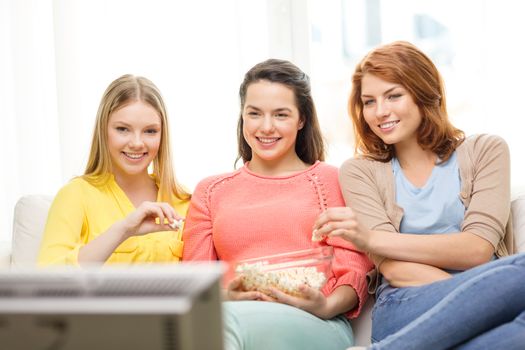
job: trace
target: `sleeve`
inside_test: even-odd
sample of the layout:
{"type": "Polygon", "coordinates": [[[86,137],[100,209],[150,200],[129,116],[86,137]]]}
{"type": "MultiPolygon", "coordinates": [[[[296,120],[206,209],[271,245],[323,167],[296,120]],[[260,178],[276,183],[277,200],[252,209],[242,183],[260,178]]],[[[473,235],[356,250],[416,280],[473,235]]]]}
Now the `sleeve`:
{"type": "MultiPolygon", "coordinates": [[[[499,242],[504,239],[506,226],[510,215],[510,156],[508,146],[502,138],[492,135],[483,135],[475,139],[470,157],[473,159],[471,199],[466,211],[461,231],[467,231],[477,235],[487,240],[497,249],[499,242]]],[[[464,198],[469,195],[461,193],[464,198]]]]}
{"type": "MultiPolygon", "coordinates": [[[[365,253],[359,251],[349,242],[339,237],[332,237],[325,242],[334,248],[334,257],[332,263],[332,271],[333,275],[329,278],[323,290],[325,295],[329,295],[338,287],[344,285],[349,285],[355,290],[358,297],[358,305],[354,308],[346,313],[346,317],[351,318],[356,318],[360,313],[368,297],[367,282],[367,274],[374,266],[365,253]]],[[[336,181],[334,187],[330,192],[335,192],[328,204],[330,206],[340,206],[344,204],[340,189],[336,171],[334,175],[336,181]]]]}
{"type": "Polygon", "coordinates": [[[201,261],[218,260],[213,241],[213,223],[209,206],[208,189],[211,183],[210,179],[205,179],[197,185],[191,200],[183,232],[184,249],[183,252],[183,261],[201,261]]]}
{"type": "Polygon", "coordinates": [[[365,253],[359,251],[348,242],[338,237],[327,239],[327,244],[333,246],[334,250],[334,257],[332,263],[332,271],[333,275],[329,278],[323,290],[325,295],[329,295],[338,287],[344,285],[349,285],[355,290],[358,297],[358,305],[354,308],[346,313],[347,318],[356,318],[360,313],[362,308],[366,302],[368,297],[367,279],[367,275],[374,265],[368,258],[365,253]]]}
{"type": "Polygon", "coordinates": [[[349,159],[341,166],[339,174],[339,179],[345,203],[356,213],[365,226],[372,230],[379,230],[393,232],[397,232],[396,228],[389,217],[376,180],[372,169],[368,166],[369,160],[361,159],[349,159]]]}
{"type": "Polygon", "coordinates": [[[73,181],[61,189],[55,197],[49,211],[39,252],[38,261],[38,266],[57,265],[78,265],[78,254],[80,249],[83,245],[81,238],[81,234],[85,216],[85,209],[82,201],[83,197],[81,190],[73,181]]]}
{"type": "MultiPolygon", "coordinates": [[[[367,227],[372,230],[379,230],[393,232],[397,232],[396,226],[392,222],[388,215],[385,203],[380,193],[381,190],[377,184],[377,180],[371,167],[371,161],[364,159],[348,159],[341,167],[339,173],[339,179],[345,203],[349,207],[355,212],[361,222],[367,227]]],[[[368,273],[368,292],[373,294],[379,285],[380,279],[379,267],[384,260],[384,257],[373,255],[369,256],[374,262],[375,268],[368,273]]],[[[392,210],[397,210],[393,207],[392,210]]]]}

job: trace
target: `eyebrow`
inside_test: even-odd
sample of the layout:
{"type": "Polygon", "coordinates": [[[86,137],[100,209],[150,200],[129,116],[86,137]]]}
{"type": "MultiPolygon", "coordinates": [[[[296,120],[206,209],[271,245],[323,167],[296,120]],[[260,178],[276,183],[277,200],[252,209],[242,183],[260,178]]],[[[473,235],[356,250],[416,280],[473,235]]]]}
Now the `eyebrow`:
{"type": "MultiPolygon", "coordinates": [[[[397,85],[389,89],[382,93],[384,94],[381,95],[385,95],[391,92],[397,88],[399,88],[402,86],[397,85]]],[[[363,94],[362,93],[361,98],[366,97],[372,97],[374,96],[363,94]]]]}
{"type": "MultiPolygon", "coordinates": [[[[129,124],[125,122],[117,120],[112,123],[112,125],[119,124],[127,127],[131,127],[131,124],[129,124]]],[[[157,127],[161,127],[161,123],[153,123],[155,124],[150,124],[143,127],[144,129],[146,128],[157,127]]]]}
{"type": "MultiPolygon", "coordinates": [[[[271,112],[276,112],[285,111],[292,112],[292,110],[290,108],[286,107],[282,107],[274,110],[271,112]]],[[[246,108],[246,109],[250,108],[254,109],[258,111],[262,110],[261,109],[255,106],[251,105],[247,105],[246,108]]]]}

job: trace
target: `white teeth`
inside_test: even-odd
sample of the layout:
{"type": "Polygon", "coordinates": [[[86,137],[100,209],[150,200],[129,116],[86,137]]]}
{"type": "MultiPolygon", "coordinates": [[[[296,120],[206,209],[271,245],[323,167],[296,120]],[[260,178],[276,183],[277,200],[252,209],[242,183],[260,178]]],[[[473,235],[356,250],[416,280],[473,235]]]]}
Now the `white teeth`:
{"type": "Polygon", "coordinates": [[[382,129],[386,129],[391,127],[397,124],[397,121],[390,121],[392,122],[383,123],[385,124],[381,124],[378,126],[382,129]]]}
{"type": "Polygon", "coordinates": [[[144,153],[130,153],[124,152],[125,155],[130,158],[135,159],[139,159],[143,157],[144,155],[144,153]]]}
{"type": "Polygon", "coordinates": [[[258,140],[263,143],[272,143],[278,140],[278,138],[260,138],[259,136],[258,140]]]}

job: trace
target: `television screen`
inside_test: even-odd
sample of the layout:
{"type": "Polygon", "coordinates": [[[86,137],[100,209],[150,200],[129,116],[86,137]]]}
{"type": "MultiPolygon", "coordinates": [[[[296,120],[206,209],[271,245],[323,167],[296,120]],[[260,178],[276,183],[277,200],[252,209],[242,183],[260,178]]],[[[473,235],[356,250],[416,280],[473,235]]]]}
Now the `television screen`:
{"type": "Polygon", "coordinates": [[[220,285],[221,277],[225,271],[225,266],[219,263],[182,263],[171,265],[160,265],[92,268],[86,269],[75,268],[6,270],[0,272],[0,348],[5,349],[103,350],[108,349],[188,350],[223,349],[220,285]]]}

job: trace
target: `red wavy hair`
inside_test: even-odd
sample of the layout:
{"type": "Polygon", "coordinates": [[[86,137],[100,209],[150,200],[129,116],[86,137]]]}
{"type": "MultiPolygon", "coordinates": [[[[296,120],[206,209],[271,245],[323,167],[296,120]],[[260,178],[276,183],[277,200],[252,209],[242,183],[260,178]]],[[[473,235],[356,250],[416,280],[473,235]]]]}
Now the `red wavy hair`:
{"type": "Polygon", "coordinates": [[[385,162],[390,161],[395,155],[394,145],[387,145],[370,129],[363,116],[363,103],[361,99],[363,77],[367,74],[371,74],[383,80],[393,83],[402,85],[410,94],[418,107],[422,117],[422,121],[418,131],[417,139],[420,146],[437,154],[441,161],[446,161],[465,138],[463,131],[453,126],[449,120],[447,111],[443,79],[432,61],[420,50],[409,42],[399,41],[376,48],[366,55],[357,66],[352,78],[352,88],[348,106],[354,129],[355,139],[355,152],[367,158],[385,162]]]}

